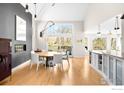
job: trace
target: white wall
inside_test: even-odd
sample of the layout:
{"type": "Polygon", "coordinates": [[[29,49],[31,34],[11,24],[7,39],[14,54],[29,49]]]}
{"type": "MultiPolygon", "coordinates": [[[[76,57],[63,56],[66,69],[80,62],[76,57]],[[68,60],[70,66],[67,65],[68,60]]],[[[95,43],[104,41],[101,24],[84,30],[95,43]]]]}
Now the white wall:
{"type": "Polygon", "coordinates": [[[46,23],[47,22],[43,22],[37,21],[36,25],[35,36],[34,41],[35,39],[35,49],[40,49],[47,50],[47,45],[46,38],[44,38],[40,37],[40,32],[43,30],[46,23]]]}
{"type": "MultiPolygon", "coordinates": [[[[124,43],[123,45],[124,39],[124,31],[122,31],[122,39],[121,37],[122,43],[121,45],[122,49],[122,55],[124,55],[124,43]]],[[[121,28],[122,26],[122,30],[124,30],[124,20],[123,18],[121,26],[122,24],[121,28]]]]}
{"type": "MultiPolygon", "coordinates": [[[[112,3],[114,4],[111,3],[111,4],[104,3],[106,4],[101,4],[97,3],[99,4],[90,4],[90,6],[89,6],[86,18],[84,22],[84,29],[85,33],[92,33],[92,34],[88,36],[89,40],[89,49],[92,50],[92,42],[93,38],[97,37],[95,35],[98,31],[98,26],[105,23],[106,25],[105,24],[106,30],[104,27],[100,29],[102,30],[100,30],[102,34],[103,33],[105,34],[102,36],[107,38],[107,51],[110,51],[111,50],[110,41],[110,36],[108,36],[108,33],[110,30],[113,32],[111,27],[115,28],[114,27],[114,21],[116,20],[110,19],[114,17],[114,19],[116,15],[123,14],[124,12],[124,4],[120,4],[114,3],[116,4],[112,3]],[[106,22],[107,21],[110,20],[110,22],[107,22],[107,25],[106,22]],[[111,24],[112,21],[113,20],[113,24],[112,22],[111,24]],[[109,31],[107,31],[108,29],[109,31]]],[[[124,41],[123,39],[122,43],[124,41]]],[[[114,37],[116,37],[115,35],[114,37]]]]}
{"type": "MultiPolygon", "coordinates": [[[[73,26],[72,30],[73,28],[72,39],[72,47],[73,45],[72,49],[72,53],[74,57],[82,57],[84,54],[84,50],[83,45],[80,45],[76,43],[76,40],[82,39],[83,37],[84,25],[83,21],[57,21],[54,23],[71,23],[73,26]]],[[[47,46],[47,41],[45,37],[43,38],[40,37],[40,30],[41,32],[46,22],[38,22],[37,25],[37,30],[35,31],[36,37],[34,38],[36,42],[35,49],[38,49],[36,48],[47,50],[48,49],[47,46]]]]}
{"type": "Polygon", "coordinates": [[[120,36],[114,35],[116,34],[110,35],[106,34],[102,34],[99,36],[96,34],[85,34],[85,37],[88,38],[88,48],[89,50],[93,50],[92,41],[97,38],[106,38],[106,42],[107,46],[106,45],[106,50],[109,51],[111,50],[111,38],[116,38],[117,39],[117,43],[116,41],[117,45],[116,47],[119,47],[117,46],[121,43],[119,42],[120,36]],[[119,44],[118,45],[118,43],[119,43],[119,44]]]}
{"type": "MultiPolygon", "coordinates": [[[[84,24],[82,23],[84,22],[78,21],[65,21],[65,23],[72,23],[74,25],[73,30],[74,34],[73,32],[73,55],[76,56],[82,56],[84,53],[83,45],[82,44],[79,48],[79,45],[75,43],[77,38],[78,39],[83,38],[84,34],[83,36],[83,31],[93,33],[91,32],[96,33],[98,30],[98,25],[107,20],[113,17],[114,16],[124,12],[124,4],[115,4],[117,3],[109,4],[101,4],[97,3],[99,4],[89,4],[88,9],[86,13],[87,13],[87,15],[85,19],[84,24]]],[[[40,32],[43,28],[43,27],[46,22],[39,22],[37,26],[37,30],[35,31],[35,35],[36,34],[34,38],[36,42],[35,43],[35,47],[34,49],[38,48],[47,50],[47,43],[45,39],[46,38],[41,38],[40,36],[40,32]]],[[[62,22],[64,21],[59,21],[62,22]]],[[[58,20],[57,22],[59,22],[58,20]]],[[[92,50],[92,47],[91,48],[92,50]]]]}
{"type": "Polygon", "coordinates": [[[124,4],[123,3],[121,4],[114,3],[116,4],[112,3],[114,4],[106,4],[108,3],[103,4],[97,3],[99,4],[90,4],[88,10],[86,18],[84,22],[85,26],[84,24],[85,31],[93,33],[91,32],[94,32],[98,30],[98,24],[99,24],[111,18],[112,17],[121,13],[124,13],[124,4]]]}
{"type": "Polygon", "coordinates": [[[84,38],[82,37],[85,35],[81,34],[83,33],[77,32],[75,34],[74,32],[73,39],[73,56],[76,57],[81,57],[85,55],[86,53],[85,52],[85,48],[83,47],[86,47],[76,41],[84,38]]]}
{"type": "Polygon", "coordinates": [[[85,17],[87,10],[88,4],[86,3],[56,3],[55,6],[51,7],[50,6],[49,4],[49,8],[45,9],[45,12],[42,12],[43,10],[39,12],[40,16],[39,14],[39,19],[43,21],[43,20],[46,21],[51,20],[62,21],[60,20],[65,21],[82,21],[85,17]]]}
{"type": "Polygon", "coordinates": [[[33,18],[32,16],[32,50],[35,50],[36,48],[35,49],[36,45],[36,38],[35,40],[36,36],[36,30],[37,26],[36,28],[36,23],[34,19],[33,18]]]}
{"type": "Polygon", "coordinates": [[[72,39],[73,43],[72,41],[73,45],[73,49],[72,47],[73,52],[73,56],[76,57],[81,57],[85,55],[85,50],[83,45],[77,43],[77,40],[83,39],[83,35],[84,37],[83,33],[84,29],[84,26],[83,22],[73,22],[74,27],[73,28],[73,38],[72,39]]]}

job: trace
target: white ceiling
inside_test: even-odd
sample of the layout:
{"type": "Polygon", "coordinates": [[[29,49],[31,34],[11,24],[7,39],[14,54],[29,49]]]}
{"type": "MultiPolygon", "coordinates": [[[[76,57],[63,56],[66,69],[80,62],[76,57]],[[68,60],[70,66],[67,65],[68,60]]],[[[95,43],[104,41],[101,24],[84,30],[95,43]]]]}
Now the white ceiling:
{"type": "MultiPolygon", "coordinates": [[[[37,11],[36,9],[38,18],[38,20],[46,21],[50,20],[57,21],[83,21],[86,15],[87,10],[88,8],[88,4],[82,3],[56,3],[54,4],[56,5],[52,6],[53,3],[37,3],[37,11]]],[[[29,5],[29,10],[34,16],[34,9],[35,11],[34,5],[35,4],[31,3],[27,5],[29,5]]],[[[24,6],[25,8],[25,4],[21,4],[24,6]]]]}

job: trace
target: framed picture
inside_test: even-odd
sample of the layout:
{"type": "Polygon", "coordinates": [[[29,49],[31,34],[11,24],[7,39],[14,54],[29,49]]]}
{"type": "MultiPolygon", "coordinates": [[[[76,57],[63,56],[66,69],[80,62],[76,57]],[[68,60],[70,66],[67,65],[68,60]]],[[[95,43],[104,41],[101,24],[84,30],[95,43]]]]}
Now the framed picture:
{"type": "Polygon", "coordinates": [[[15,36],[16,40],[21,41],[26,41],[26,21],[20,17],[16,15],[16,38],[15,36]]]}

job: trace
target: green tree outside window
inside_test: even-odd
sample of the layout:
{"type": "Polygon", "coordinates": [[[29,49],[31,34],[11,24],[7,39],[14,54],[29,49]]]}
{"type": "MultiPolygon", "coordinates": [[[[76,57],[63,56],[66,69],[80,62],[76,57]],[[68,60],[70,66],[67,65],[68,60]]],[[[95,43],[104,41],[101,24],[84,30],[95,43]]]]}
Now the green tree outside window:
{"type": "Polygon", "coordinates": [[[97,38],[93,40],[93,49],[96,50],[105,50],[106,48],[106,39],[104,38],[97,38]]]}

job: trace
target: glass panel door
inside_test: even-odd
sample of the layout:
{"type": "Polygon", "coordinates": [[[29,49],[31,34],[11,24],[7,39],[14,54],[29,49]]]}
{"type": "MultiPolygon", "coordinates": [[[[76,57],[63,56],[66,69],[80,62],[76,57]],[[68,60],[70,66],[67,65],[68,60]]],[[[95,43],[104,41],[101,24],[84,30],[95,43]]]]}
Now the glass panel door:
{"type": "Polygon", "coordinates": [[[65,37],[51,36],[53,37],[49,37],[47,38],[48,46],[48,51],[53,51],[66,52],[68,50],[69,51],[69,55],[72,55],[72,41],[71,37],[65,37]]]}
{"type": "Polygon", "coordinates": [[[61,50],[60,51],[64,52],[68,51],[70,56],[71,54],[72,56],[72,46],[71,37],[60,37],[61,50]]]}
{"type": "Polygon", "coordinates": [[[59,46],[59,38],[57,37],[49,37],[47,38],[48,46],[48,51],[58,51],[60,47],[59,46]]]}

